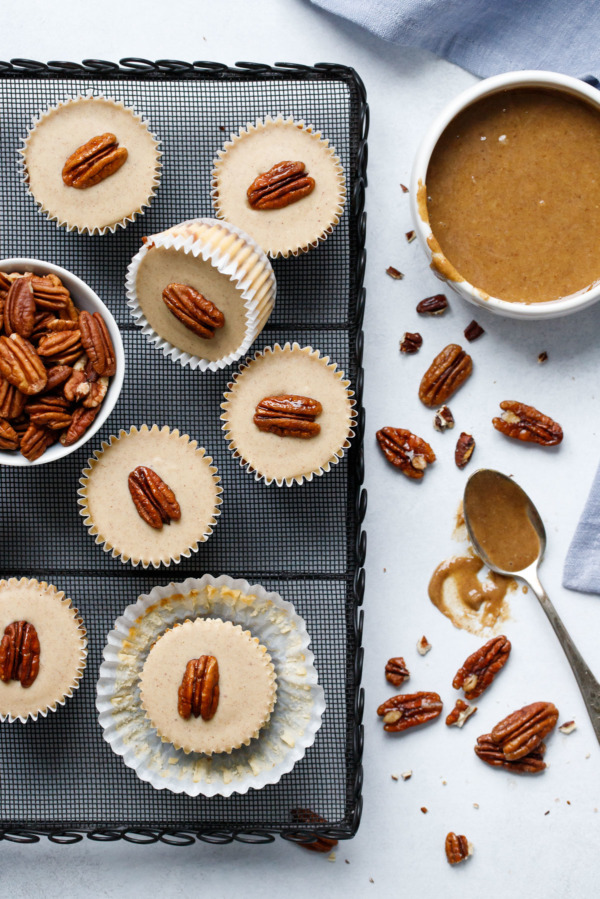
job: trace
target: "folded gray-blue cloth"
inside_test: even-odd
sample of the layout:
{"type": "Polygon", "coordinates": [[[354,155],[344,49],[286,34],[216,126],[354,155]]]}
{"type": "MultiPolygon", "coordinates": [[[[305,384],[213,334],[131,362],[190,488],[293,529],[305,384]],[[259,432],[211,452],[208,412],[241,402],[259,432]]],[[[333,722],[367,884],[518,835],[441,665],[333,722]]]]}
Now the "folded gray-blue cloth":
{"type": "Polygon", "coordinates": [[[563,575],[563,585],[568,588],[588,593],[600,593],[600,466],[597,471],[585,506],[567,554],[563,575]]]}
{"type": "Polygon", "coordinates": [[[485,77],[507,71],[522,69],[547,69],[577,76],[598,72],[598,51],[600,39],[600,2],[596,0],[311,0],[316,5],[359,24],[383,39],[405,46],[421,47],[449,60],[477,75],[485,77]]]}

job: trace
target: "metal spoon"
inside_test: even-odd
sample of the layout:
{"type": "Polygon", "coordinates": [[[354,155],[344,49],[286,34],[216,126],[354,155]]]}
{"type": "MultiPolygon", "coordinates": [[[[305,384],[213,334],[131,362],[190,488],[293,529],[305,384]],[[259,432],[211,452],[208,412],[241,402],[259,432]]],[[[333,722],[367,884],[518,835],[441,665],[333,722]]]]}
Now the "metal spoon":
{"type": "MultiPolygon", "coordinates": [[[[538,567],[543,558],[546,544],[546,535],[543,523],[535,506],[519,485],[502,473],[488,469],[482,469],[475,472],[468,480],[464,494],[464,517],[469,537],[476,553],[491,570],[502,575],[520,578],[529,586],[539,601],[551,624],[561,644],[574,673],[591,720],[597,738],[600,743],[600,685],[576,647],[562,621],[546,593],[538,577],[538,567]],[[504,490],[514,491],[515,504],[521,504],[539,539],[539,552],[528,566],[518,571],[503,569],[494,564],[487,551],[482,547],[475,534],[474,503],[476,495],[485,496],[495,484],[500,483],[495,479],[500,479],[504,490]]],[[[492,556],[494,552],[488,538],[488,549],[492,556]]]]}

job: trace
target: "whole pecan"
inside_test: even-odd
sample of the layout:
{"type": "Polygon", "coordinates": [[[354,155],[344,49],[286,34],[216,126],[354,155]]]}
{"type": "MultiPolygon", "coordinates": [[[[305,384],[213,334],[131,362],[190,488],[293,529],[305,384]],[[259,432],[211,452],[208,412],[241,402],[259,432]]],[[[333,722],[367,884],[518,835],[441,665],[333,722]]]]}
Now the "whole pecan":
{"type": "Polygon", "coordinates": [[[116,357],[113,344],[107,326],[99,312],[91,314],[85,310],[80,313],[79,322],[81,333],[81,341],[94,369],[98,375],[110,377],[116,373],[116,357]]]}
{"type": "Polygon", "coordinates": [[[543,759],[546,749],[545,743],[541,742],[526,755],[514,761],[509,761],[499,746],[492,738],[490,734],[486,734],[477,738],[477,742],[474,751],[481,760],[494,767],[501,767],[516,773],[539,773],[547,767],[543,759]]]}
{"type": "Polygon", "coordinates": [[[129,474],[128,485],[132,499],[140,517],[148,524],[155,529],[161,530],[164,524],[170,525],[171,520],[179,520],[181,516],[181,510],[174,493],[171,489],[154,470],[145,466],[139,466],[129,474]]]}
{"type": "Polygon", "coordinates": [[[217,659],[213,656],[203,655],[198,658],[188,661],[178,692],[178,712],[181,717],[187,720],[193,715],[196,719],[201,716],[203,720],[207,721],[213,718],[217,710],[219,699],[219,669],[217,659]]]}
{"type": "Polygon", "coordinates": [[[435,358],[423,377],[419,389],[419,397],[426,406],[432,408],[447,401],[465,382],[472,373],[472,358],[459,345],[449,344],[435,358]]]}
{"type": "Polygon", "coordinates": [[[445,842],[445,850],[447,859],[450,865],[455,865],[466,860],[472,853],[472,847],[465,835],[458,835],[453,832],[449,832],[446,837],[445,842]]]}
{"type": "Polygon", "coordinates": [[[493,426],[499,431],[509,437],[527,442],[534,442],[544,446],[551,446],[561,444],[563,437],[563,431],[559,424],[533,407],[517,401],[505,401],[499,404],[504,414],[492,420],[493,426]]]}
{"type": "Polygon", "coordinates": [[[99,407],[88,409],[81,407],[77,407],[73,413],[70,425],[61,435],[60,441],[63,446],[70,446],[79,441],[84,434],[91,425],[99,411],[99,407]]]}
{"type": "Polygon", "coordinates": [[[71,329],[65,330],[53,331],[40,338],[37,348],[38,354],[46,361],[51,364],[72,365],[83,353],[80,329],[71,329]]]}
{"type": "MultiPolygon", "coordinates": [[[[296,808],[291,810],[291,815],[294,823],[303,825],[326,824],[327,820],[310,809],[302,808],[296,808]]],[[[305,849],[322,853],[331,852],[338,844],[338,840],[321,835],[317,835],[317,838],[311,842],[304,842],[298,841],[296,844],[305,849]]]]}
{"type": "Polygon", "coordinates": [[[118,142],[116,136],[110,132],[94,137],[78,148],[69,156],[64,165],[62,172],[62,178],[65,185],[79,189],[86,189],[92,187],[116,172],[127,160],[128,152],[126,148],[118,146],[118,142]]]}
{"type": "Polygon", "coordinates": [[[423,478],[425,468],[436,460],[436,456],[428,443],[408,430],[389,427],[385,427],[376,432],[376,438],[383,453],[388,461],[403,472],[408,478],[419,479],[423,478]]]}
{"type": "Polygon", "coordinates": [[[20,438],[9,421],[3,418],[0,418],[0,449],[15,450],[19,448],[20,438]]]}
{"type": "Polygon", "coordinates": [[[17,418],[21,415],[27,399],[26,395],[22,393],[13,385],[3,378],[0,378],[0,417],[10,420],[17,418]]]}
{"type": "Polygon", "coordinates": [[[400,342],[399,348],[401,353],[406,354],[413,354],[417,353],[423,343],[423,337],[417,332],[405,332],[400,342]]]}
{"type": "Polygon", "coordinates": [[[463,689],[466,699],[471,700],[477,698],[487,689],[497,674],[507,662],[511,649],[511,642],[503,635],[493,638],[469,656],[455,675],[452,684],[455,689],[463,689]]]}
{"type": "Polygon", "coordinates": [[[36,629],[31,623],[22,620],[13,622],[6,627],[0,643],[0,680],[7,683],[12,680],[19,681],[22,687],[27,688],[33,684],[38,674],[40,658],[40,644],[36,629]]]}
{"type": "Polygon", "coordinates": [[[215,331],[223,327],[225,323],[225,317],[218,307],[191,286],[174,282],[167,285],[162,294],[163,301],[171,313],[187,328],[203,339],[212,339],[215,335],[215,331]]]}
{"type": "Polygon", "coordinates": [[[465,432],[462,432],[458,439],[455,450],[455,463],[459,469],[463,469],[468,463],[472,455],[476,445],[473,436],[465,432]]]}
{"type": "Polygon", "coordinates": [[[35,461],[38,458],[56,441],[56,435],[52,431],[44,427],[39,427],[31,422],[21,438],[20,445],[20,453],[31,462],[35,461]]]}
{"type": "Polygon", "coordinates": [[[65,397],[57,395],[45,395],[28,401],[26,407],[26,411],[29,416],[31,423],[41,427],[46,427],[52,430],[62,430],[70,425],[72,418],[72,413],[69,409],[69,403],[65,397]]]}
{"type": "Polygon", "coordinates": [[[298,161],[283,161],[271,167],[268,171],[258,175],[247,190],[247,195],[250,206],[254,209],[280,209],[298,201],[308,195],[314,190],[315,182],[305,171],[305,163],[298,161]]]}
{"type": "Polygon", "coordinates": [[[399,686],[410,677],[410,673],[402,657],[396,657],[390,659],[387,663],[385,669],[385,675],[386,679],[395,686],[399,686]]]}
{"type": "Polygon", "coordinates": [[[52,273],[44,276],[32,276],[31,283],[36,307],[41,311],[50,312],[58,312],[66,310],[69,306],[70,294],[68,290],[57,276],[52,273]]]}
{"type": "Polygon", "coordinates": [[[34,330],[36,314],[36,309],[30,277],[20,277],[12,282],[5,301],[3,313],[4,334],[9,335],[14,332],[19,334],[24,338],[29,338],[34,330]]]}
{"type": "Polygon", "coordinates": [[[500,747],[507,761],[517,761],[536,749],[542,741],[555,727],[558,719],[558,709],[550,702],[537,702],[526,706],[512,713],[496,725],[492,730],[490,735],[492,740],[500,747]]]}
{"type": "Polygon", "coordinates": [[[437,294],[424,299],[417,304],[416,310],[418,314],[440,315],[448,308],[448,302],[447,297],[443,294],[437,294]]]}
{"type": "Polygon", "coordinates": [[[420,692],[412,694],[400,694],[389,699],[378,707],[377,714],[383,718],[384,730],[388,732],[401,732],[412,727],[418,726],[436,718],[441,714],[443,705],[439,695],[434,692],[420,692]]]}
{"type": "Polygon", "coordinates": [[[291,395],[278,395],[264,398],[257,404],[253,421],[260,430],[270,432],[282,437],[312,438],[320,433],[321,427],[314,419],[322,413],[322,406],[320,402],[310,397],[291,395]]]}
{"type": "Polygon", "coordinates": [[[447,726],[455,726],[462,728],[470,716],[474,714],[477,710],[477,706],[470,706],[462,700],[458,699],[453,710],[448,715],[445,722],[447,726]]]}
{"type": "Polygon", "coordinates": [[[0,374],[24,394],[31,395],[38,393],[47,385],[47,374],[43,362],[32,344],[15,332],[9,336],[4,335],[0,336],[0,374]]]}

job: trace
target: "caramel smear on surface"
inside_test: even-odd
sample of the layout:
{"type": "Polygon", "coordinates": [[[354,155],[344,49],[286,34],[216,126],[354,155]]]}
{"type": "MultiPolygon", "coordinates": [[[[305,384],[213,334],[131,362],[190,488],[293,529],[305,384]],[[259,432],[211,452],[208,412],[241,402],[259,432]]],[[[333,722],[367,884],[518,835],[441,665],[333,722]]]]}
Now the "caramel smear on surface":
{"type": "Polygon", "coordinates": [[[439,563],[430,580],[428,591],[431,602],[457,627],[478,635],[498,632],[502,623],[510,617],[507,594],[515,590],[517,585],[513,578],[500,575],[490,571],[482,580],[478,575],[483,567],[483,562],[472,553],[466,556],[456,556],[439,563]]]}

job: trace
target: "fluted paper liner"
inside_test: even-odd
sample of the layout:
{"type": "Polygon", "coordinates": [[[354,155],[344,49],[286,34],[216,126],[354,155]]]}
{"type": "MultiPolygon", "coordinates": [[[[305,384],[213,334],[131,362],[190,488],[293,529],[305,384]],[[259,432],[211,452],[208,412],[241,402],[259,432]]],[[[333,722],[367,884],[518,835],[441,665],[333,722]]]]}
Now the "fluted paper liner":
{"type": "Polygon", "coordinates": [[[205,575],[201,578],[155,588],[126,609],[108,636],[99,673],[96,704],[104,738],[111,747],[138,776],[156,788],[196,796],[228,796],[278,782],[284,774],[290,772],[314,742],[325,708],[323,689],[319,684],[304,620],[296,612],[291,603],[257,585],[223,575],[217,578],[205,575]],[[140,703],[139,677],[149,650],[158,637],[174,624],[199,617],[217,617],[248,629],[269,652],[277,677],[277,699],[269,721],[257,740],[228,754],[206,756],[196,753],[187,754],[162,742],[150,724],[140,703]]]}
{"type": "Polygon", "coordinates": [[[148,237],[147,242],[133,258],[127,270],[126,283],[127,304],[136,323],[150,342],[165,355],[185,366],[195,369],[217,371],[240,359],[249,349],[263,329],[273,309],[276,297],[276,282],[271,263],[263,251],[251,237],[230,223],[208,218],[201,218],[180,223],[163,232],[148,237]],[[156,247],[173,248],[208,262],[233,283],[240,293],[240,300],[245,306],[246,328],[242,343],[220,359],[211,361],[185,351],[175,346],[155,331],[148,321],[138,301],[136,283],[140,263],[152,245],[156,247]]]}
{"type": "MultiPolygon", "coordinates": [[[[287,342],[283,347],[277,343],[272,347],[268,347],[245,360],[233,377],[233,381],[228,384],[221,407],[224,411],[220,418],[224,423],[222,427],[230,450],[243,468],[258,481],[264,480],[267,485],[275,483],[279,486],[290,486],[312,480],[314,476],[321,476],[341,460],[350,446],[350,442],[354,435],[353,425],[356,416],[354,394],[350,387],[350,381],[346,379],[342,370],[338,369],[337,364],[330,362],[329,356],[321,356],[320,352],[309,346],[301,347],[296,342],[291,345],[287,342]],[[276,477],[265,471],[266,466],[260,465],[257,461],[251,462],[244,456],[244,449],[239,440],[230,421],[230,414],[239,386],[257,360],[284,354],[292,355],[296,353],[306,354],[318,364],[330,371],[331,377],[339,381],[344,389],[348,402],[348,413],[347,430],[345,436],[330,454],[309,471],[291,473],[287,476],[276,477]]],[[[297,441],[301,438],[285,437],[277,437],[282,441],[297,441]]],[[[315,420],[319,423],[328,410],[324,407],[322,416],[315,420]]],[[[305,446],[311,444],[311,439],[300,440],[305,446]]],[[[247,409],[251,421],[255,409],[247,409]]]]}
{"type": "MultiPolygon", "coordinates": [[[[160,182],[162,168],[160,142],[152,131],[148,120],[132,106],[126,105],[124,101],[115,99],[96,91],[88,91],[61,101],[51,106],[36,116],[19,150],[19,167],[21,179],[28,194],[36,204],[38,213],[68,231],[76,231],[80,234],[99,235],[114,233],[119,228],[124,228],[145,212],[155,195],[160,182]],[[99,101],[113,105],[127,111],[139,124],[140,128],[148,133],[152,139],[156,156],[154,170],[147,198],[122,218],[105,226],[95,226],[79,225],[72,223],[58,211],[53,211],[46,207],[43,201],[38,199],[30,188],[27,166],[27,155],[31,139],[34,133],[48,118],[53,116],[62,108],[71,104],[91,101],[99,101]]],[[[85,190],[76,192],[85,194],[96,189],[92,187],[85,190]]]]}
{"type": "MultiPolygon", "coordinates": [[[[19,579],[14,577],[7,580],[0,580],[0,598],[4,590],[18,591],[23,589],[32,588],[42,591],[48,599],[48,608],[47,613],[49,621],[56,620],[57,609],[53,604],[58,603],[67,614],[65,621],[71,626],[80,643],[79,658],[72,670],[60,672],[65,677],[56,695],[48,695],[44,702],[37,709],[19,714],[1,711],[2,703],[2,689],[4,684],[0,682],[0,722],[8,721],[9,723],[35,721],[40,717],[46,717],[48,713],[57,711],[59,706],[63,706],[78,688],[86,666],[87,650],[87,638],[86,631],[79,613],[65,593],[47,582],[23,577],[19,579]]],[[[32,686],[27,688],[22,688],[24,701],[34,695],[27,692],[34,689],[43,672],[44,654],[50,651],[49,645],[44,646],[44,637],[39,635],[39,625],[36,629],[40,638],[40,671],[32,686]]],[[[14,614],[10,621],[27,620],[19,606],[18,599],[14,599],[14,614]]],[[[4,632],[5,625],[0,630],[0,639],[4,632]]],[[[61,660],[54,659],[55,664],[61,660]]]]}
{"type": "MultiPolygon", "coordinates": [[[[172,429],[167,426],[160,428],[154,423],[150,429],[146,423],[139,428],[132,426],[129,431],[121,430],[118,436],[111,435],[107,441],[103,441],[100,449],[96,450],[93,457],[89,459],[80,479],[79,500],[79,513],[84,519],[84,524],[95,541],[106,552],[125,563],[130,562],[133,566],[142,565],[145,569],[151,565],[155,568],[179,563],[182,557],[190,558],[192,552],[197,552],[200,544],[205,542],[212,534],[220,513],[222,489],[216,467],[204,448],[198,446],[198,442],[186,434],[180,434],[179,429],[172,429]],[[135,556],[114,544],[109,534],[101,533],[89,508],[88,497],[89,484],[94,475],[94,470],[105,454],[121,441],[139,434],[158,433],[166,434],[167,438],[186,444],[201,464],[206,465],[210,473],[216,494],[214,508],[207,520],[198,522],[198,534],[191,543],[184,542],[178,551],[157,553],[152,557],[135,556]]],[[[174,528],[178,522],[171,522],[170,529],[174,528]]],[[[181,496],[179,500],[182,504],[185,498],[181,496]]],[[[131,499],[131,508],[136,513],[131,499]]],[[[128,504],[131,497],[127,494],[128,504]]]]}
{"type": "MultiPolygon", "coordinates": [[[[318,159],[322,158],[331,169],[335,186],[327,200],[325,213],[323,217],[324,198],[319,195],[315,218],[323,218],[309,228],[311,207],[306,204],[311,195],[281,210],[260,210],[253,230],[252,217],[255,211],[248,205],[238,223],[255,238],[271,258],[295,256],[305,253],[327,239],[339,221],[344,209],[346,194],[345,176],[336,151],[315,127],[300,120],[279,115],[275,118],[269,116],[243,128],[236,134],[232,134],[213,162],[211,196],[217,217],[237,224],[235,210],[223,201],[220,183],[227,166],[234,164],[233,152],[243,141],[251,140],[254,135],[277,129],[299,129],[307,138],[312,150],[317,147],[318,159]],[[281,239],[282,223],[287,217],[285,210],[294,206],[307,214],[300,216],[305,227],[300,238],[292,241],[281,239]],[[265,224],[265,237],[260,233],[265,224]]],[[[246,191],[250,183],[243,185],[240,202],[247,204],[246,191]]],[[[281,157],[270,161],[261,172],[267,171],[272,165],[285,160],[281,157]]],[[[317,177],[314,193],[320,189],[317,177]]],[[[307,175],[314,174],[308,164],[307,175]]],[[[273,145],[277,147],[277,139],[274,133],[273,145]]]]}

